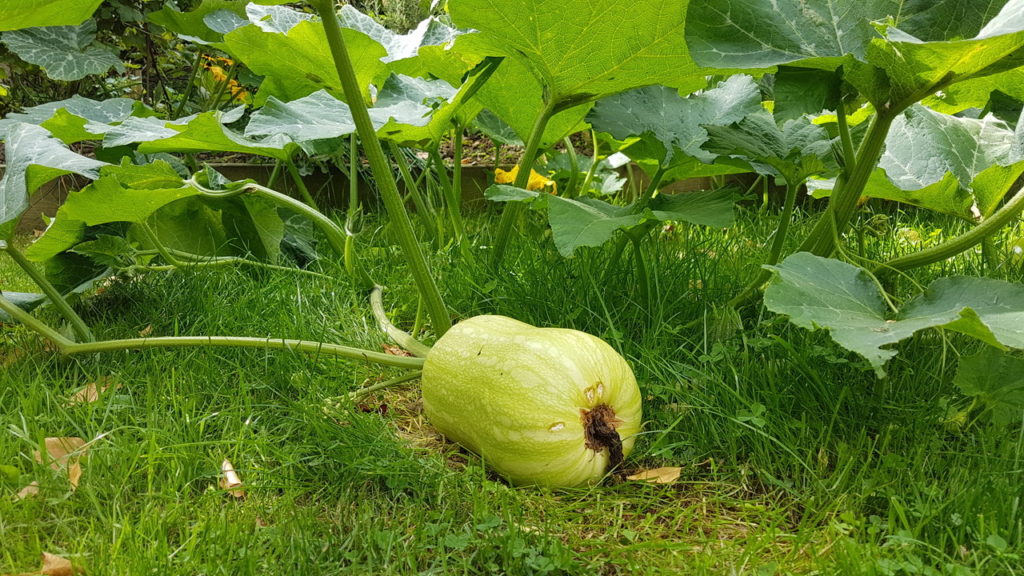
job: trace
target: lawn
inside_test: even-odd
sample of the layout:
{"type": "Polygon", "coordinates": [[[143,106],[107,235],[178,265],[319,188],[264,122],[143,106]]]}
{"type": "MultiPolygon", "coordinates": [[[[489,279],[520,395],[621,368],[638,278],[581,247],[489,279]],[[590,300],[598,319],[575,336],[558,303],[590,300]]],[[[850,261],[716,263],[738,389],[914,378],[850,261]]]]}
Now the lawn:
{"type": "MultiPolygon", "coordinates": [[[[679,479],[663,485],[611,476],[598,486],[558,490],[512,486],[490,473],[480,459],[441,438],[423,417],[416,381],[351,400],[347,393],[395,375],[388,370],[340,359],[284,352],[223,349],[146,350],[61,358],[33,333],[10,324],[4,325],[0,366],[0,574],[34,571],[43,552],[61,555],[92,574],[1020,574],[1024,550],[1024,431],[988,423],[953,383],[957,358],[982,346],[962,336],[931,330],[899,345],[886,379],[877,379],[863,360],[834,345],[825,333],[805,331],[760,308],[728,321],[714,315],[716,307],[753,275],[776,216],[746,205],[735,227],[723,231],[679,224],[661,231],[648,249],[652,290],[642,302],[628,265],[605,271],[612,246],[584,250],[565,260],[539,232],[512,244],[503,271],[496,274],[479,258],[464,259],[453,250],[430,254],[430,263],[456,320],[483,313],[503,314],[540,326],[568,326],[603,337],[630,361],[642,389],[646,423],[636,449],[624,465],[626,474],[659,467],[680,467],[679,479]],[[86,440],[77,490],[65,470],[55,471],[33,459],[47,437],[78,437],[86,440]],[[242,481],[240,492],[221,485],[223,460],[230,460],[242,481]],[[91,385],[106,391],[84,402],[76,392],[91,385]],[[39,493],[21,499],[15,495],[35,481],[39,493]]],[[[114,277],[74,306],[100,338],[146,335],[233,334],[302,338],[380,349],[386,341],[340,265],[325,257],[311,266],[323,276],[241,267],[194,269],[114,277]]],[[[868,259],[883,260],[919,241],[956,231],[956,221],[912,212],[898,215],[900,229],[867,214],[858,225],[868,259]]],[[[366,264],[388,289],[383,298],[393,320],[408,330],[417,315],[415,288],[385,234],[364,234],[366,264]]],[[[972,253],[914,273],[921,284],[940,274],[979,273],[1021,282],[1021,268],[1008,251],[999,270],[983,269],[981,254],[972,253]]],[[[7,260],[0,260],[4,288],[29,287],[7,260]]],[[[467,223],[471,231],[495,225],[496,220],[476,216],[467,223]]],[[[798,214],[795,237],[801,237],[814,218],[798,214]]],[[[907,297],[914,286],[902,281],[893,294],[907,297]]]]}

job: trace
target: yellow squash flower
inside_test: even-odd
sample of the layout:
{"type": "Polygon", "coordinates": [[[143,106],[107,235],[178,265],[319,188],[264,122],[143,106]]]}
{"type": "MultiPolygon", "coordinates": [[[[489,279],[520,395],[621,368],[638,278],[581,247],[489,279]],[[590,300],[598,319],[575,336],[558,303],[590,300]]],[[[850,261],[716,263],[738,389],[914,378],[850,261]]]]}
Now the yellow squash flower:
{"type": "MultiPolygon", "coordinates": [[[[557,193],[557,187],[556,182],[541,175],[532,169],[527,186],[527,190],[540,191],[548,191],[552,193],[557,193]]],[[[519,166],[515,166],[512,170],[506,171],[499,168],[495,170],[495,184],[513,184],[517,177],[519,170],[519,166]]]]}

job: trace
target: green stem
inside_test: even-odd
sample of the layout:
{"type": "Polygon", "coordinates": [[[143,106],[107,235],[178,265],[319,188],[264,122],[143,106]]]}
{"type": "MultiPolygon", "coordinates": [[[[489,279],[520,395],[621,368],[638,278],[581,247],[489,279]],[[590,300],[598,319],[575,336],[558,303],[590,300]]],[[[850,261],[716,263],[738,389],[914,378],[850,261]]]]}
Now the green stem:
{"type": "Polygon", "coordinates": [[[372,393],[407,382],[414,380],[421,377],[422,371],[417,370],[400,376],[364,387],[354,391],[349,394],[349,398],[354,401],[357,401],[372,393]]]}
{"type": "Polygon", "coordinates": [[[432,277],[424,255],[419,245],[408,214],[405,208],[367,110],[363,88],[359,85],[345,44],[334,8],[334,0],[309,0],[320,16],[343,90],[366,155],[377,182],[380,194],[390,218],[398,241],[420,293],[425,298],[429,314],[438,335],[443,335],[452,325],[451,319],[437,286],[432,277]]]}
{"type": "Polygon", "coordinates": [[[852,138],[845,110],[844,104],[841,101],[837,106],[836,112],[838,129],[843,157],[843,172],[848,175],[852,172],[856,165],[857,160],[852,138]]]}
{"type": "Polygon", "coordinates": [[[579,188],[581,194],[587,191],[596,173],[600,159],[599,152],[599,143],[596,130],[591,130],[593,153],[591,165],[582,183],[579,188]]]}
{"type": "Polygon", "coordinates": [[[203,53],[201,50],[197,52],[185,91],[180,102],[172,114],[171,118],[176,119],[180,117],[194,89],[196,78],[202,62],[203,53]]]}
{"type": "Polygon", "coordinates": [[[306,204],[307,204],[315,210],[319,211],[319,208],[304,181],[296,166],[291,158],[289,158],[284,161],[285,166],[295,185],[306,204]]]}
{"type": "Polygon", "coordinates": [[[461,124],[455,123],[453,143],[453,156],[452,181],[453,197],[458,204],[461,211],[462,193],[462,163],[464,151],[463,146],[464,129],[461,124]]]}
{"type": "Polygon", "coordinates": [[[642,239],[646,234],[639,236],[630,235],[629,239],[632,245],[637,277],[637,281],[640,295],[640,301],[646,309],[650,309],[651,301],[648,270],[642,250],[642,239]]]}
{"type": "Polygon", "coordinates": [[[872,273],[881,276],[897,272],[902,272],[948,259],[967,250],[989,238],[1004,226],[1015,220],[1024,210],[1024,191],[1019,190],[1012,198],[985,220],[967,232],[950,240],[915,253],[896,258],[878,266],[872,273]]]}
{"type": "Polygon", "coordinates": [[[207,109],[210,110],[215,110],[219,109],[221,96],[227,90],[237,71],[237,66],[233,62],[226,75],[224,81],[218,83],[216,90],[212,96],[207,109]]]}
{"type": "Polygon", "coordinates": [[[430,153],[432,160],[437,167],[436,172],[439,179],[444,199],[448,209],[447,211],[452,225],[456,243],[461,245],[464,234],[464,224],[461,213],[461,208],[458,196],[451,181],[448,176],[447,169],[439,152],[439,148],[436,146],[431,149],[430,153]]]}
{"type": "Polygon", "coordinates": [[[345,223],[345,240],[344,263],[347,272],[359,289],[364,291],[372,290],[374,283],[367,272],[358,253],[356,245],[356,237],[359,232],[360,225],[358,221],[361,210],[359,195],[358,148],[356,135],[350,135],[349,159],[349,203],[345,223]]]}
{"type": "Polygon", "coordinates": [[[338,225],[325,215],[303,202],[272,189],[253,183],[247,183],[238,189],[226,190],[218,190],[207,188],[197,182],[195,176],[185,182],[208,197],[219,198],[229,197],[244,193],[251,193],[265,198],[280,206],[303,215],[310,219],[325,235],[331,248],[339,257],[344,258],[346,234],[338,225]]]}
{"type": "MultiPolygon", "coordinates": [[[[556,103],[552,101],[546,103],[544,108],[540,112],[532,129],[519,165],[517,176],[513,184],[516,187],[526,189],[528,185],[533,166],[547,125],[556,110],[556,103]]],[[[501,262],[510,240],[512,228],[524,208],[524,204],[517,202],[513,202],[505,204],[494,241],[494,248],[493,265],[498,266],[501,262]]]]}
{"type": "Polygon", "coordinates": [[[170,265],[176,267],[180,267],[183,263],[177,259],[160,240],[148,223],[144,221],[138,223],[139,228],[147,239],[154,247],[158,254],[170,265]]]}
{"type": "Polygon", "coordinates": [[[659,186],[662,181],[667,170],[665,166],[660,164],[656,171],[651,177],[650,181],[642,196],[637,203],[637,209],[642,210],[646,208],[653,199],[657,191],[659,186]]]}
{"type": "Polygon", "coordinates": [[[400,356],[339,345],[303,340],[245,337],[199,336],[161,337],[96,341],[85,343],[76,343],[40,321],[0,295],[0,308],[21,323],[53,342],[61,353],[68,355],[151,348],[207,346],[216,347],[254,348],[269,350],[285,350],[316,354],[324,353],[349,359],[402,368],[421,369],[425,360],[421,358],[400,356]]]}
{"type": "Polygon", "coordinates": [[[36,284],[48,298],[50,302],[66,321],[70,324],[78,338],[87,342],[95,341],[91,331],[79,315],[75,312],[53,284],[48,281],[43,273],[36,269],[20,251],[11,244],[0,241],[0,249],[6,252],[14,261],[36,284]]]}
{"type": "Polygon", "coordinates": [[[323,279],[331,279],[327,275],[309,270],[271,264],[238,257],[226,256],[210,258],[195,254],[184,253],[180,251],[169,250],[180,258],[188,258],[175,265],[159,266],[132,266],[129,270],[150,271],[170,271],[183,268],[200,267],[211,267],[233,265],[244,265],[276,271],[301,274],[323,279]]]}
{"type": "Polygon", "coordinates": [[[576,187],[578,180],[579,164],[576,151],[571,141],[571,138],[567,136],[563,140],[570,163],[570,178],[566,189],[562,194],[567,198],[573,198],[578,195],[576,187]]]}
{"type": "MultiPolygon", "coordinates": [[[[784,205],[780,218],[765,265],[774,265],[778,263],[781,257],[789,230],[798,190],[803,185],[802,181],[792,183],[787,181],[787,187],[784,205]]],[[[728,302],[729,306],[734,307],[744,304],[771,278],[772,272],[763,268],[753,281],[748,284],[740,293],[728,302]]]]}
{"type": "Polygon", "coordinates": [[[878,112],[872,121],[857,153],[855,161],[848,173],[848,179],[838,179],[828,206],[823,215],[798,250],[807,251],[819,256],[829,256],[835,249],[834,238],[841,237],[854,213],[865,186],[881,155],[888,132],[899,112],[894,110],[884,110],[878,112]]]}
{"type": "Polygon", "coordinates": [[[389,149],[391,155],[398,167],[403,181],[416,209],[418,215],[427,228],[428,234],[431,238],[437,237],[436,222],[436,215],[433,208],[424,196],[417,182],[412,176],[407,160],[399,146],[394,141],[388,141],[389,149]]]}
{"type": "Polygon", "coordinates": [[[275,160],[275,163],[267,181],[266,186],[270,188],[274,188],[277,180],[279,178],[281,167],[283,163],[281,160],[275,160]]]}
{"type": "Polygon", "coordinates": [[[415,339],[411,334],[403,331],[394,325],[389,319],[384,308],[382,297],[382,293],[383,287],[376,285],[372,290],[370,296],[371,307],[373,314],[382,330],[397,344],[409,352],[418,357],[426,357],[431,348],[415,339]]]}

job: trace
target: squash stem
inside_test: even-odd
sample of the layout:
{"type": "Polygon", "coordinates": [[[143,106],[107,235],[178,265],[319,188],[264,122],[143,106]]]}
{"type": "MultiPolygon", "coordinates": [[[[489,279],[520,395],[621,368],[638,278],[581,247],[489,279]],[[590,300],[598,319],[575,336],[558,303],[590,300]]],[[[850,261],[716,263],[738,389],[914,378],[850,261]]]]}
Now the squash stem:
{"type": "Polygon", "coordinates": [[[322,353],[354,360],[402,368],[421,369],[425,360],[421,358],[400,356],[339,345],[304,340],[248,337],[202,336],[163,337],[109,340],[80,343],[72,341],[0,295],[0,309],[7,313],[17,321],[53,342],[61,353],[67,355],[138,349],[174,347],[233,347],[296,351],[317,354],[322,353]]]}
{"type": "Polygon", "coordinates": [[[377,284],[371,292],[370,297],[371,307],[374,315],[381,329],[397,344],[409,352],[418,357],[424,357],[430,352],[431,348],[415,339],[411,334],[403,331],[394,325],[389,319],[384,308],[382,298],[383,287],[377,284]]]}

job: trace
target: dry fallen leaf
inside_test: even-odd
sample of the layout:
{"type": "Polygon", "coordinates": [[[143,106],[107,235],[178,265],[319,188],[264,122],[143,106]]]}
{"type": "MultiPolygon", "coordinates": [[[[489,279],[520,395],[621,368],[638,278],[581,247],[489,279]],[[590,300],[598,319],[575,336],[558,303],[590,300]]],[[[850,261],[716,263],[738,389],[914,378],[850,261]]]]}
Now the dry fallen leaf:
{"type": "Polygon", "coordinates": [[[72,405],[96,402],[101,396],[112,387],[116,390],[121,386],[118,384],[112,384],[110,378],[106,377],[102,377],[95,382],[90,383],[84,387],[75,391],[69,398],[67,404],[72,405]]]}
{"type": "Polygon", "coordinates": [[[631,475],[627,476],[627,480],[642,481],[659,484],[667,484],[675,482],[680,477],[681,471],[681,467],[663,467],[654,469],[641,471],[631,475]]]}
{"type": "Polygon", "coordinates": [[[77,569],[72,565],[71,561],[62,557],[49,553],[43,552],[42,559],[43,565],[39,573],[48,576],[70,576],[83,570],[77,569]]]}
{"type": "MultiPolygon", "coordinates": [[[[78,437],[52,437],[44,439],[50,468],[56,471],[65,471],[67,475],[73,491],[77,489],[82,473],[80,459],[84,452],[85,441],[78,437]]],[[[35,460],[40,463],[46,463],[39,451],[33,451],[35,460]]]]}
{"type": "Polygon", "coordinates": [[[152,324],[149,324],[139,332],[139,336],[145,338],[152,334],[153,330],[153,328],[152,324]]]}
{"type": "Polygon", "coordinates": [[[412,357],[413,355],[409,352],[402,348],[398,346],[387,344],[383,344],[382,347],[385,352],[386,353],[391,355],[407,357],[412,357]]]}
{"type": "Polygon", "coordinates": [[[82,568],[73,566],[70,560],[47,552],[42,552],[42,567],[37,571],[20,574],[16,576],[71,576],[85,572],[82,568]]]}
{"type": "Polygon", "coordinates": [[[16,500],[21,500],[38,495],[39,491],[39,484],[37,481],[33,481],[17,493],[14,498],[16,500]]]}
{"type": "Polygon", "coordinates": [[[229,460],[225,459],[222,463],[221,469],[222,475],[219,481],[220,488],[227,491],[232,496],[239,499],[244,498],[245,492],[240,489],[243,485],[242,481],[229,460]]]}

